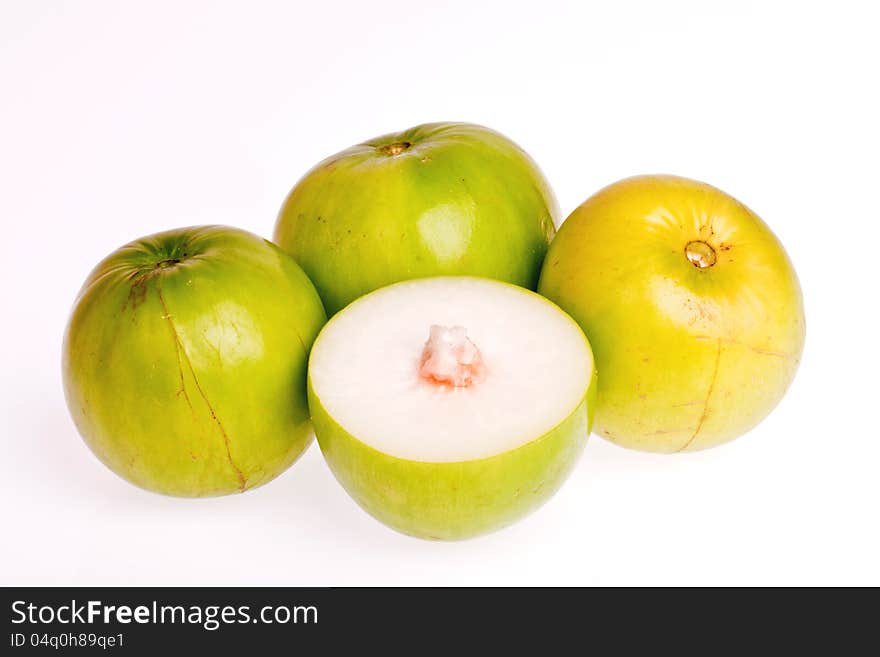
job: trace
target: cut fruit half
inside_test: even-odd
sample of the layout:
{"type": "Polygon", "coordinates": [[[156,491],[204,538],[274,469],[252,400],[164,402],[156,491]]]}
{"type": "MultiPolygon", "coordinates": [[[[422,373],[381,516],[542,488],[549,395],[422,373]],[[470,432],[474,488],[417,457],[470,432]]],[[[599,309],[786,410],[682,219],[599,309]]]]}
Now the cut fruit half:
{"type": "Polygon", "coordinates": [[[509,284],[473,277],[440,277],[403,282],[373,292],[349,305],[328,323],[315,342],[309,364],[309,398],[317,439],[334,475],[365,510],[397,530],[423,538],[458,539],[494,530],[515,520],[547,500],[566,479],[586,441],[592,416],[595,376],[591,348],[582,331],[568,315],[540,295],[509,284]]]}

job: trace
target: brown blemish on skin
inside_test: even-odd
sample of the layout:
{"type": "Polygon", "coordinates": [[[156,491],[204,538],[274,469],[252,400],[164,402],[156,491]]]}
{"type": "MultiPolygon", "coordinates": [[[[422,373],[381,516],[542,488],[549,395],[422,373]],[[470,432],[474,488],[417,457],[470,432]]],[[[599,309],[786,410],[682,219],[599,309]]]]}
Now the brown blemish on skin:
{"type": "Polygon", "coordinates": [[[128,296],[122,310],[123,314],[130,304],[132,311],[136,310],[138,306],[142,304],[146,297],[147,286],[146,285],[147,277],[144,276],[134,282],[130,288],[128,296]]]}
{"type": "Polygon", "coordinates": [[[166,320],[171,330],[175,348],[180,383],[180,387],[175,393],[175,397],[183,396],[193,416],[195,412],[186,389],[184,372],[181,357],[181,345],[164,301],[164,298],[157,282],[157,289],[160,302],[163,308],[163,313],[162,318],[166,320]]]}
{"type": "Polygon", "coordinates": [[[760,349],[746,345],[745,346],[750,350],[754,352],[759,354],[766,355],[783,358],[792,358],[789,354],[778,352],[760,349]]]}
{"type": "Polygon", "coordinates": [[[190,255],[185,250],[178,258],[170,258],[162,260],[147,268],[142,268],[131,273],[129,277],[131,284],[128,295],[122,309],[122,314],[130,306],[133,312],[146,300],[149,280],[160,274],[162,270],[170,268],[180,263],[190,255]]]}
{"type": "Polygon", "coordinates": [[[682,431],[687,431],[691,427],[686,427],[682,428],[676,428],[665,430],[657,430],[653,432],[644,434],[645,437],[668,435],[678,433],[682,431]]]}
{"type": "Polygon", "coordinates": [[[699,420],[696,428],[688,440],[678,451],[685,451],[694,441],[700,432],[709,413],[709,402],[714,391],[716,381],[719,368],[722,345],[722,341],[720,338],[717,342],[716,356],[710,383],[703,404],[703,411],[699,420]]]}
{"type": "Polygon", "coordinates": [[[717,340],[724,344],[742,347],[759,354],[783,358],[794,358],[794,354],[758,348],[741,341],[730,338],[721,338],[705,335],[694,336],[694,340],[703,341],[717,340]]]}
{"type": "Polygon", "coordinates": [[[185,361],[195,385],[207,408],[212,419],[217,426],[223,439],[227,460],[229,464],[234,471],[239,482],[239,489],[241,493],[246,490],[247,480],[242,472],[234,462],[231,453],[231,445],[229,437],[214,409],[199,382],[193,366],[177,331],[163,295],[158,279],[156,287],[158,297],[163,310],[163,319],[166,320],[172,334],[177,352],[179,370],[182,388],[177,394],[183,393],[192,410],[189,397],[185,389],[182,361],[185,361]]]}
{"type": "Polygon", "coordinates": [[[709,240],[715,236],[714,228],[712,224],[712,219],[710,218],[707,223],[702,224],[699,229],[699,234],[701,239],[705,240],[709,240]]]}
{"type": "Polygon", "coordinates": [[[121,309],[122,314],[130,307],[134,311],[143,303],[146,297],[149,280],[157,273],[155,267],[147,270],[140,270],[133,272],[129,277],[131,284],[126,300],[121,309]]]}
{"type": "Polygon", "coordinates": [[[741,346],[759,354],[783,358],[792,358],[792,355],[787,353],[763,349],[758,348],[736,340],[730,339],[726,339],[722,340],[727,344],[741,346]]]}

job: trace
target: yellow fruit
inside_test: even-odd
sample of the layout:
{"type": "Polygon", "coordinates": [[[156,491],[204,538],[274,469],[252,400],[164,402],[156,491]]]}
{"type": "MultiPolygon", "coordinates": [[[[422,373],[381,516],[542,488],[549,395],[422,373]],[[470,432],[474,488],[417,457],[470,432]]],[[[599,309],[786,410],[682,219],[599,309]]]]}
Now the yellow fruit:
{"type": "Polygon", "coordinates": [[[756,214],[727,194],[704,183],[673,176],[641,176],[617,182],[595,194],[569,216],[552,243],[540,278],[539,291],[569,313],[583,328],[593,346],[598,374],[598,394],[595,425],[598,433],[621,446],[655,452],[678,452],[709,448],[738,437],[758,424],[779,402],[795,374],[803,348],[805,329],[802,295],[795,271],[779,240],[756,214]]]}

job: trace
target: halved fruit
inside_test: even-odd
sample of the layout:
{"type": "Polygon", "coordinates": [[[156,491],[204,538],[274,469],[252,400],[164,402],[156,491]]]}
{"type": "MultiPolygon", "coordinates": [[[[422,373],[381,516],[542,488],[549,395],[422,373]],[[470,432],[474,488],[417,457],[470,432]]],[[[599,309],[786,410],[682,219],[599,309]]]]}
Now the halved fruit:
{"type": "Polygon", "coordinates": [[[349,305],[328,323],[315,342],[309,365],[309,400],[317,439],[333,473],[357,503],[376,518],[403,533],[430,539],[460,539],[491,531],[515,521],[544,502],[558,489],[572,469],[589,436],[596,379],[590,345],[577,324],[553,303],[520,287],[476,277],[438,277],[399,283],[373,292],[349,305]]]}

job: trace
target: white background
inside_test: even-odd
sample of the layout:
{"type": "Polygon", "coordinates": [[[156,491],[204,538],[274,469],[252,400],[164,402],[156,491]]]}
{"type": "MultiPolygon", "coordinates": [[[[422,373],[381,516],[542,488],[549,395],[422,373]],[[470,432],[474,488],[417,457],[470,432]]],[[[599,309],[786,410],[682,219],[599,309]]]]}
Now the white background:
{"type": "Polygon", "coordinates": [[[428,584],[880,584],[878,369],[877,329],[880,160],[877,17],[871,3],[671,2],[446,2],[422,9],[417,2],[60,2],[4,0],[0,8],[0,218],[2,222],[0,380],[0,584],[238,584],[291,585],[428,584]],[[95,262],[125,241],[163,229],[201,223],[230,223],[270,237],[276,213],[287,191],[307,168],[330,153],[379,134],[437,120],[467,120],[495,127],[531,152],[553,184],[565,215],[603,185],[632,174],[663,171],[703,179],[735,195],[761,214],[784,242],[798,270],[805,293],[808,335],[802,367],[785,400],[759,428],[727,446],[696,454],[661,456],[625,451],[594,437],[569,482],[547,506],[510,529],[463,543],[429,543],[396,534],[360,511],[329,473],[316,446],[278,480],[246,495],[204,500],[171,499],[137,490],[106,470],[85,447],[69,418],[60,385],[60,337],[79,285],[95,262]]]}

